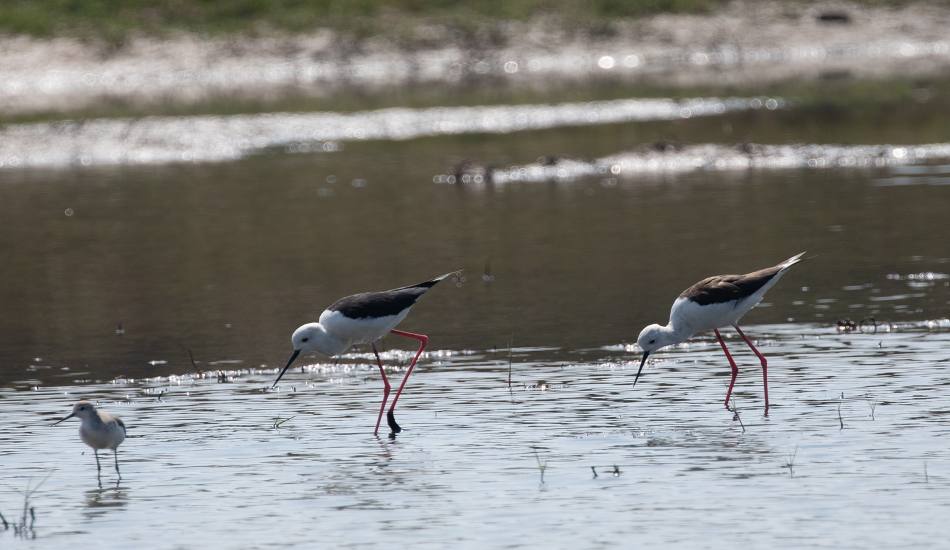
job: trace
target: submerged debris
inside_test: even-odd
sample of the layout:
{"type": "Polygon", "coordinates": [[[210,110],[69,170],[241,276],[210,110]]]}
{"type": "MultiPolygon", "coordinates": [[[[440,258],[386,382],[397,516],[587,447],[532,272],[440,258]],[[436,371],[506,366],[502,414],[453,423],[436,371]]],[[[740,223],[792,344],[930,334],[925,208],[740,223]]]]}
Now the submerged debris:
{"type": "Polygon", "coordinates": [[[857,330],[858,326],[854,321],[849,318],[839,319],[836,323],[836,328],[839,333],[848,333],[853,332],[857,330]]]}
{"type": "Polygon", "coordinates": [[[463,184],[474,183],[478,184],[485,183],[492,183],[492,173],[494,169],[492,166],[484,165],[469,159],[464,159],[453,166],[451,175],[449,175],[444,183],[459,184],[463,184]]]}
{"type": "MultiPolygon", "coordinates": [[[[866,317],[857,322],[856,322],[849,318],[839,319],[836,323],[836,330],[840,333],[848,333],[857,332],[874,334],[878,332],[878,323],[874,317],[866,317]]],[[[885,323],[886,327],[890,325],[890,323],[885,323]]]]}

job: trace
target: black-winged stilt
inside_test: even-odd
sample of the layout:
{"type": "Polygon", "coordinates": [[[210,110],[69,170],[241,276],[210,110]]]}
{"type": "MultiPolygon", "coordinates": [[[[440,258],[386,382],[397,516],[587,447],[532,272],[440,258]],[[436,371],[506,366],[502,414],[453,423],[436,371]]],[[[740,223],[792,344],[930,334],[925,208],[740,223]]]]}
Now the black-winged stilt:
{"type": "Polygon", "coordinates": [[[121,475],[119,468],[117,449],[126,437],[126,428],[124,422],[117,416],[112,415],[104,411],[98,411],[91,402],[82,400],[74,404],[72,413],[52,425],[56,425],[70,418],[77,417],[81,420],[79,431],[82,441],[94,450],[98,472],[102,472],[98,456],[98,449],[112,449],[114,454],[116,472],[121,480],[121,475]]]}
{"type": "Polygon", "coordinates": [[[361,293],[342,298],[328,307],[320,316],[318,322],[305,324],[296,329],[292,334],[293,353],[272,386],[276,385],[300,353],[315,351],[327,356],[339,355],[355,344],[370,344],[376,357],[384,385],[384,393],[374,433],[378,435],[378,430],[391,388],[375,343],[389,333],[417,340],[420,344],[418,350],[410,363],[387,413],[387,421],[394,435],[402,431],[394,417],[394,409],[412,371],[428,342],[426,335],[394,329],[406,317],[417,300],[440,281],[460,271],[455,271],[418,284],[383,291],[361,293]]]}
{"type": "Polygon", "coordinates": [[[803,252],[792,257],[777,265],[742,275],[719,275],[706,278],[683,291],[672,305],[669,322],[666,326],[651,324],[643,329],[638,338],[638,344],[644,353],[634,382],[635,386],[648,356],[656,349],[683,342],[700,331],[713,330],[731,366],[731,379],[724,404],[729,408],[729,401],[738,372],[738,368],[717,328],[732,325],[738,333],[759,359],[762,367],[766,416],[769,408],[767,377],[767,361],[737,325],[739,319],[758,304],[769,289],[774,286],[789,268],[802,260],[803,252]]]}

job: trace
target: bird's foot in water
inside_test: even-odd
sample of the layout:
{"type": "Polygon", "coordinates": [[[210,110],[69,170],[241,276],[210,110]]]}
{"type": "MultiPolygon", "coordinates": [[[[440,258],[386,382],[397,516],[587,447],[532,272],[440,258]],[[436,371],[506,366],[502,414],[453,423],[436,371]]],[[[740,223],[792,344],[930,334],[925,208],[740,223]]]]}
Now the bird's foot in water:
{"type": "Polygon", "coordinates": [[[394,417],[394,412],[391,408],[387,414],[387,422],[391,430],[390,436],[393,437],[402,431],[401,427],[397,423],[394,417]]]}

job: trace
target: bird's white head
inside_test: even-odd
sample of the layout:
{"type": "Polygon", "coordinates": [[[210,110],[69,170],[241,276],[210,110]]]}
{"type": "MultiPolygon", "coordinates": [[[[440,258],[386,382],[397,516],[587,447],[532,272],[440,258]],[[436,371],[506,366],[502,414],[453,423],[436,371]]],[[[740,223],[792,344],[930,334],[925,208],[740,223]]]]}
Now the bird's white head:
{"type": "Polygon", "coordinates": [[[94,405],[92,402],[81,400],[74,404],[73,410],[71,414],[61,419],[53,424],[55,425],[74,417],[78,417],[82,420],[90,419],[96,416],[96,410],[94,405]]]}
{"type": "Polygon", "coordinates": [[[333,354],[328,345],[330,338],[325,329],[320,323],[308,323],[299,327],[293,332],[291,340],[292,341],[293,351],[286,365],[282,370],[272,386],[273,389],[299,355],[303,353],[315,351],[329,355],[333,354]]]}
{"type": "Polygon", "coordinates": [[[657,324],[652,324],[645,327],[638,336],[637,343],[640,348],[646,353],[651,353],[656,350],[669,345],[676,343],[674,336],[673,331],[667,327],[657,324]]]}
{"type": "Polygon", "coordinates": [[[677,341],[674,331],[670,327],[657,324],[652,324],[645,327],[640,334],[637,341],[639,347],[643,350],[643,354],[639,368],[635,378],[634,385],[635,386],[645,363],[649,355],[654,351],[663,347],[676,343],[677,341]]]}
{"type": "Polygon", "coordinates": [[[293,333],[291,338],[293,349],[302,353],[314,351],[321,351],[319,347],[320,338],[326,332],[319,323],[307,323],[297,328],[293,333]]]}

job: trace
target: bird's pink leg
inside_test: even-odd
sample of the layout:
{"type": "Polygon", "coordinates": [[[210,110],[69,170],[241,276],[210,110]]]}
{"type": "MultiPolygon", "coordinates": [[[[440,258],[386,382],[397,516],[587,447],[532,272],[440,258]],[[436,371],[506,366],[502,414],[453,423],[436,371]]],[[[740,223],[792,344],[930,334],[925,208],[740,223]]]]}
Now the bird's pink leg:
{"type": "Polygon", "coordinates": [[[769,407],[767,373],[767,361],[764,355],[760,353],[757,349],[737,325],[733,325],[738,333],[752,350],[759,359],[762,369],[764,389],[765,409],[765,414],[767,417],[769,407]]]}
{"type": "Polygon", "coordinates": [[[374,435],[378,435],[378,429],[381,422],[381,418],[391,390],[391,386],[385,373],[384,368],[377,350],[374,343],[371,345],[376,358],[384,385],[384,393],[376,425],[374,431],[374,435]]]}
{"type": "Polygon", "coordinates": [[[725,407],[729,410],[729,402],[738,373],[738,368],[717,328],[713,330],[731,366],[731,379],[725,400],[725,407]]]}
{"type": "Polygon", "coordinates": [[[394,410],[397,402],[405,386],[412,371],[428,342],[428,336],[394,329],[391,333],[397,335],[418,340],[420,344],[419,348],[412,360],[401,382],[393,401],[390,406],[387,416],[387,421],[394,434],[401,432],[401,429],[394,419],[394,410]]]}

